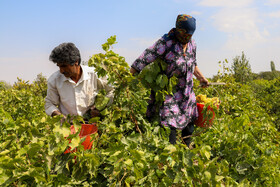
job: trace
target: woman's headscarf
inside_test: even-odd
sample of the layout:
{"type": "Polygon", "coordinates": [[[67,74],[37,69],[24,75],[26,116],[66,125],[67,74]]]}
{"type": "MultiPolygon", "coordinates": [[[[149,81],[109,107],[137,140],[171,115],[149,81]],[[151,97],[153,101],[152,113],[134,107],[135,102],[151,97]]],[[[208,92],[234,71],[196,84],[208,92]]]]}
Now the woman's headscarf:
{"type": "Polygon", "coordinates": [[[176,28],[171,29],[171,30],[169,33],[169,35],[171,35],[175,34],[177,39],[182,43],[184,44],[188,42],[192,36],[196,28],[196,19],[193,17],[189,15],[183,14],[177,16],[176,24],[176,28]]]}
{"type": "Polygon", "coordinates": [[[181,31],[187,34],[193,35],[194,32],[196,28],[196,19],[193,17],[189,15],[183,14],[177,16],[176,25],[176,30],[181,31]]]}

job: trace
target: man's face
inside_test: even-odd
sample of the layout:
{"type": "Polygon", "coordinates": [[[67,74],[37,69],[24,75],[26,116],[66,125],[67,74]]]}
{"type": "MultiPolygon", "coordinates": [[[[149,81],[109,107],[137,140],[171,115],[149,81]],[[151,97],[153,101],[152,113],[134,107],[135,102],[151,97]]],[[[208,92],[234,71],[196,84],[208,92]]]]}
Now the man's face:
{"type": "Polygon", "coordinates": [[[77,63],[76,63],[73,65],[65,64],[61,63],[57,63],[58,68],[59,66],[60,72],[61,73],[66,77],[69,78],[70,76],[70,78],[76,75],[77,73],[77,63]]]}

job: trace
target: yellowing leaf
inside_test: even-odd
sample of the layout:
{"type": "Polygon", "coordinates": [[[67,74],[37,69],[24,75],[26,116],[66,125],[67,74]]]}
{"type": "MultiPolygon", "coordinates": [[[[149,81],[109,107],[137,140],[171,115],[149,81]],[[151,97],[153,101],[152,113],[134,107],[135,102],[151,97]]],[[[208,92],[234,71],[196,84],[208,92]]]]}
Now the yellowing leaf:
{"type": "Polygon", "coordinates": [[[70,149],[73,149],[79,146],[80,141],[80,137],[78,136],[77,136],[72,139],[70,144],[68,145],[72,148],[70,149]]]}
{"type": "Polygon", "coordinates": [[[41,120],[42,124],[43,123],[47,120],[46,119],[44,116],[41,120]]]}
{"type": "Polygon", "coordinates": [[[205,178],[208,180],[212,179],[211,178],[211,173],[209,171],[205,171],[204,174],[205,178]]]}
{"type": "Polygon", "coordinates": [[[133,165],[133,161],[131,159],[127,159],[124,163],[129,166],[132,166],[133,165]]]}
{"type": "Polygon", "coordinates": [[[171,153],[172,153],[176,151],[176,147],[175,146],[170,144],[170,146],[169,144],[166,148],[165,146],[165,150],[168,150],[170,154],[171,153]]]}
{"type": "Polygon", "coordinates": [[[211,156],[211,152],[209,151],[211,151],[211,147],[208,145],[204,146],[200,149],[200,151],[201,155],[204,156],[209,160],[211,156]]]}
{"type": "Polygon", "coordinates": [[[216,181],[219,182],[224,179],[224,178],[225,177],[216,175],[215,178],[216,181]]]}
{"type": "Polygon", "coordinates": [[[3,156],[9,153],[10,151],[6,149],[6,150],[0,152],[0,156],[3,156]]]}

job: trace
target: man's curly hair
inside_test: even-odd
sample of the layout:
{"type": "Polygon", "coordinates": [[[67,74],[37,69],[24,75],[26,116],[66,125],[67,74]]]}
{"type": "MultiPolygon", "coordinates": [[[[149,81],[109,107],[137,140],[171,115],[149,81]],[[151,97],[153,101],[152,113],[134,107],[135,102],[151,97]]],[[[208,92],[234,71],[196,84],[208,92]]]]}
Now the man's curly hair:
{"type": "Polygon", "coordinates": [[[53,49],[50,55],[49,60],[54,62],[55,63],[68,64],[73,65],[78,61],[79,66],[81,62],[81,60],[80,53],[78,49],[75,45],[76,44],[70,43],[63,43],[53,49]]]}

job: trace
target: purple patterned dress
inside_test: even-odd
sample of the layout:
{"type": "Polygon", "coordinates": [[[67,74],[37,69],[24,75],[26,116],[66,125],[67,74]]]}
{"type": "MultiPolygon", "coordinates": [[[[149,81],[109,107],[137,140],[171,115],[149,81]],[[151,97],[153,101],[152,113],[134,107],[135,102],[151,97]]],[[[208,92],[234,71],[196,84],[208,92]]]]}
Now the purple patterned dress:
{"type": "MultiPolygon", "coordinates": [[[[190,40],[186,51],[184,55],[183,49],[183,45],[179,42],[178,42],[173,33],[168,33],[170,34],[166,34],[161,38],[153,45],[149,48],[145,50],[141,56],[137,59],[135,61],[132,65],[133,68],[140,72],[145,66],[152,62],[159,57],[163,59],[167,64],[167,68],[164,73],[170,78],[175,74],[178,79],[178,83],[176,86],[176,92],[172,95],[167,95],[163,104],[159,110],[159,114],[161,122],[164,126],[174,127],[178,129],[182,129],[186,127],[189,123],[195,120],[198,116],[195,94],[193,90],[193,75],[194,69],[196,65],[196,45],[194,40],[190,40]]],[[[152,95],[152,98],[147,109],[147,116],[158,115],[153,113],[156,110],[152,107],[154,106],[154,99],[152,95]]]]}

